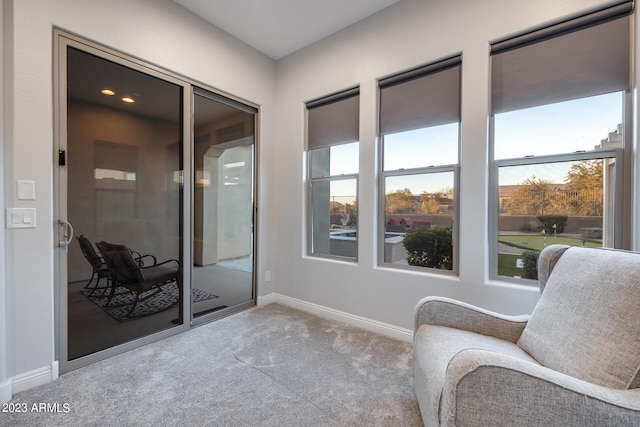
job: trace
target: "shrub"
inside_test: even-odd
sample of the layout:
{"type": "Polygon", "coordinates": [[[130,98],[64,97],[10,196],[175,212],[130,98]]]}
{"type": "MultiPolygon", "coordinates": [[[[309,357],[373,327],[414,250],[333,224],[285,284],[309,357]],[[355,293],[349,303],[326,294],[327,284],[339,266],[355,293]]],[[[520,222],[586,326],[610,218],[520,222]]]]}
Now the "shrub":
{"type": "Polygon", "coordinates": [[[406,233],[402,242],[404,247],[407,252],[408,265],[453,270],[453,260],[452,227],[435,227],[433,228],[415,228],[406,233]]]}
{"type": "Polygon", "coordinates": [[[602,240],[603,236],[603,232],[602,228],[592,227],[586,227],[584,228],[580,228],[580,234],[581,238],[586,239],[591,239],[602,240]]]}
{"type": "Polygon", "coordinates": [[[520,228],[520,232],[530,233],[530,232],[534,231],[532,225],[528,223],[524,223],[520,228]]]}
{"type": "Polygon", "coordinates": [[[557,234],[562,233],[565,229],[568,217],[567,215],[540,215],[536,217],[541,225],[542,229],[545,229],[547,233],[552,233],[554,228],[553,229],[554,224],[556,226],[555,230],[557,234]]]}
{"type": "Polygon", "coordinates": [[[522,277],[528,279],[532,279],[537,280],[538,278],[537,262],[540,251],[523,251],[523,272],[522,277]]]}

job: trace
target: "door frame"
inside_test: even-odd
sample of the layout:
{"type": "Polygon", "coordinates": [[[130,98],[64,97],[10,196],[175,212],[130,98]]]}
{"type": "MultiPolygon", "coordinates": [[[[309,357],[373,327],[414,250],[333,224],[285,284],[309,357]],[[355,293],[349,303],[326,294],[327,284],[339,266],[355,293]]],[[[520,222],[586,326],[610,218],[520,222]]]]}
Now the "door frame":
{"type": "MultiPolygon", "coordinates": [[[[64,373],[188,330],[194,326],[255,306],[257,301],[256,279],[257,251],[257,216],[259,147],[258,140],[259,107],[247,101],[224,93],[180,75],[107,47],[66,32],[60,29],[54,28],[53,46],[54,106],[53,110],[54,128],[53,154],[54,226],[54,312],[55,356],[59,363],[60,373],[64,373]],[[255,110],[253,184],[254,195],[253,212],[253,246],[252,301],[193,319],[191,307],[191,298],[183,298],[182,305],[183,320],[181,324],[69,361],[68,355],[67,247],[60,243],[69,238],[67,229],[61,221],[67,218],[67,168],[59,165],[59,153],[67,151],[67,100],[66,85],[61,79],[67,76],[67,50],[69,46],[178,85],[182,88],[182,104],[183,176],[191,178],[194,174],[193,135],[193,116],[194,88],[198,87],[232,102],[255,110]]],[[[182,207],[181,248],[183,256],[182,281],[184,295],[191,295],[191,275],[193,260],[193,179],[183,180],[183,193],[182,207]]]]}

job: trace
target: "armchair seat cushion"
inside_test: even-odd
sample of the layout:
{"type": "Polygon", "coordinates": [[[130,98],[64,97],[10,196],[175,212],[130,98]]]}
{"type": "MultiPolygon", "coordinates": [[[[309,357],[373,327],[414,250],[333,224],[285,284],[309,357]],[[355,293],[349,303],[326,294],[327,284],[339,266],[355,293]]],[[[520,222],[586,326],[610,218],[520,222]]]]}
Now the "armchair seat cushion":
{"type": "Polygon", "coordinates": [[[175,279],[178,272],[178,266],[171,267],[173,266],[156,265],[158,266],[152,266],[141,270],[142,275],[145,282],[160,283],[166,281],[175,279]]]}
{"type": "Polygon", "coordinates": [[[414,377],[416,393],[419,401],[423,419],[426,426],[441,425],[443,414],[440,415],[442,394],[450,361],[460,352],[469,349],[476,349],[496,352],[529,362],[538,365],[536,361],[516,344],[497,338],[463,330],[440,326],[423,324],[414,333],[414,377]]]}

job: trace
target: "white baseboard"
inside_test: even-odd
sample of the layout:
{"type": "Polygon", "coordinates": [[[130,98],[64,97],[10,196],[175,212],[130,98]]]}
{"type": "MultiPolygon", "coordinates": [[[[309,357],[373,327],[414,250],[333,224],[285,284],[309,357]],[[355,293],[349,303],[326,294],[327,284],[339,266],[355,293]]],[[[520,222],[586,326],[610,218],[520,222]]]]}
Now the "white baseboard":
{"type": "Polygon", "coordinates": [[[258,296],[257,301],[257,305],[258,307],[265,306],[269,304],[277,302],[276,299],[276,295],[278,294],[273,293],[265,296],[258,296]]]}
{"type": "Polygon", "coordinates": [[[54,361],[50,365],[17,375],[12,378],[12,393],[15,394],[28,389],[54,381],[59,377],[59,368],[58,361],[54,361]]]}
{"type": "Polygon", "coordinates": [[[7,379],[7,380],[0,384],[0,403],[5,403],[11,400],[13,392],[12,391],[12,381],[11,379],[7,379]]]}
{"type": "MultiPolygon", "coordinates": [[[[413,338],[413,331],[408,329],[403,328],[337,310],[323,306],[279,294],[272,294],[262,298],[271,302],[275,302],[323,317],[338,321],[370,331],[384,335],[407,342],[412,342],[413,338]]],[[[259,305],[266,305],[267,303],[261,304],[259,300],[259,305]]]]}

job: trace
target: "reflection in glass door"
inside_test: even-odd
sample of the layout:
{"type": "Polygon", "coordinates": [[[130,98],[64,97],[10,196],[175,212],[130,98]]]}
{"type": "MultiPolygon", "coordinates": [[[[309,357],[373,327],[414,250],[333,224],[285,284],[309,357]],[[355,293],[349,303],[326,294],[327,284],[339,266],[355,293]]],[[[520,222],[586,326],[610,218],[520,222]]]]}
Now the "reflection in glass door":
{"type": "Polygon", "coordinates": [[[76,232],[66,251],[66,344],[67,360],[71,361],[175,326],[183,323],[181,306],[182,288],[182,194],[183,86],[166,80],[151,72],[146,73],[69,46],[66,50],[66,121],[60,163],[62,174],[66,173],[60,211],[76,232]]]}
{"type": "Polygon", "coordinates": [[[194,92],[194,186],[193,251],[192,286],[193,293],[192,310],[194,318],[209,314],[213,317],[254,304],[253,255],[254,249],[253,216],[254,210],[254,148],[255,110],[245,105],[197,88],[194,92]]]}

